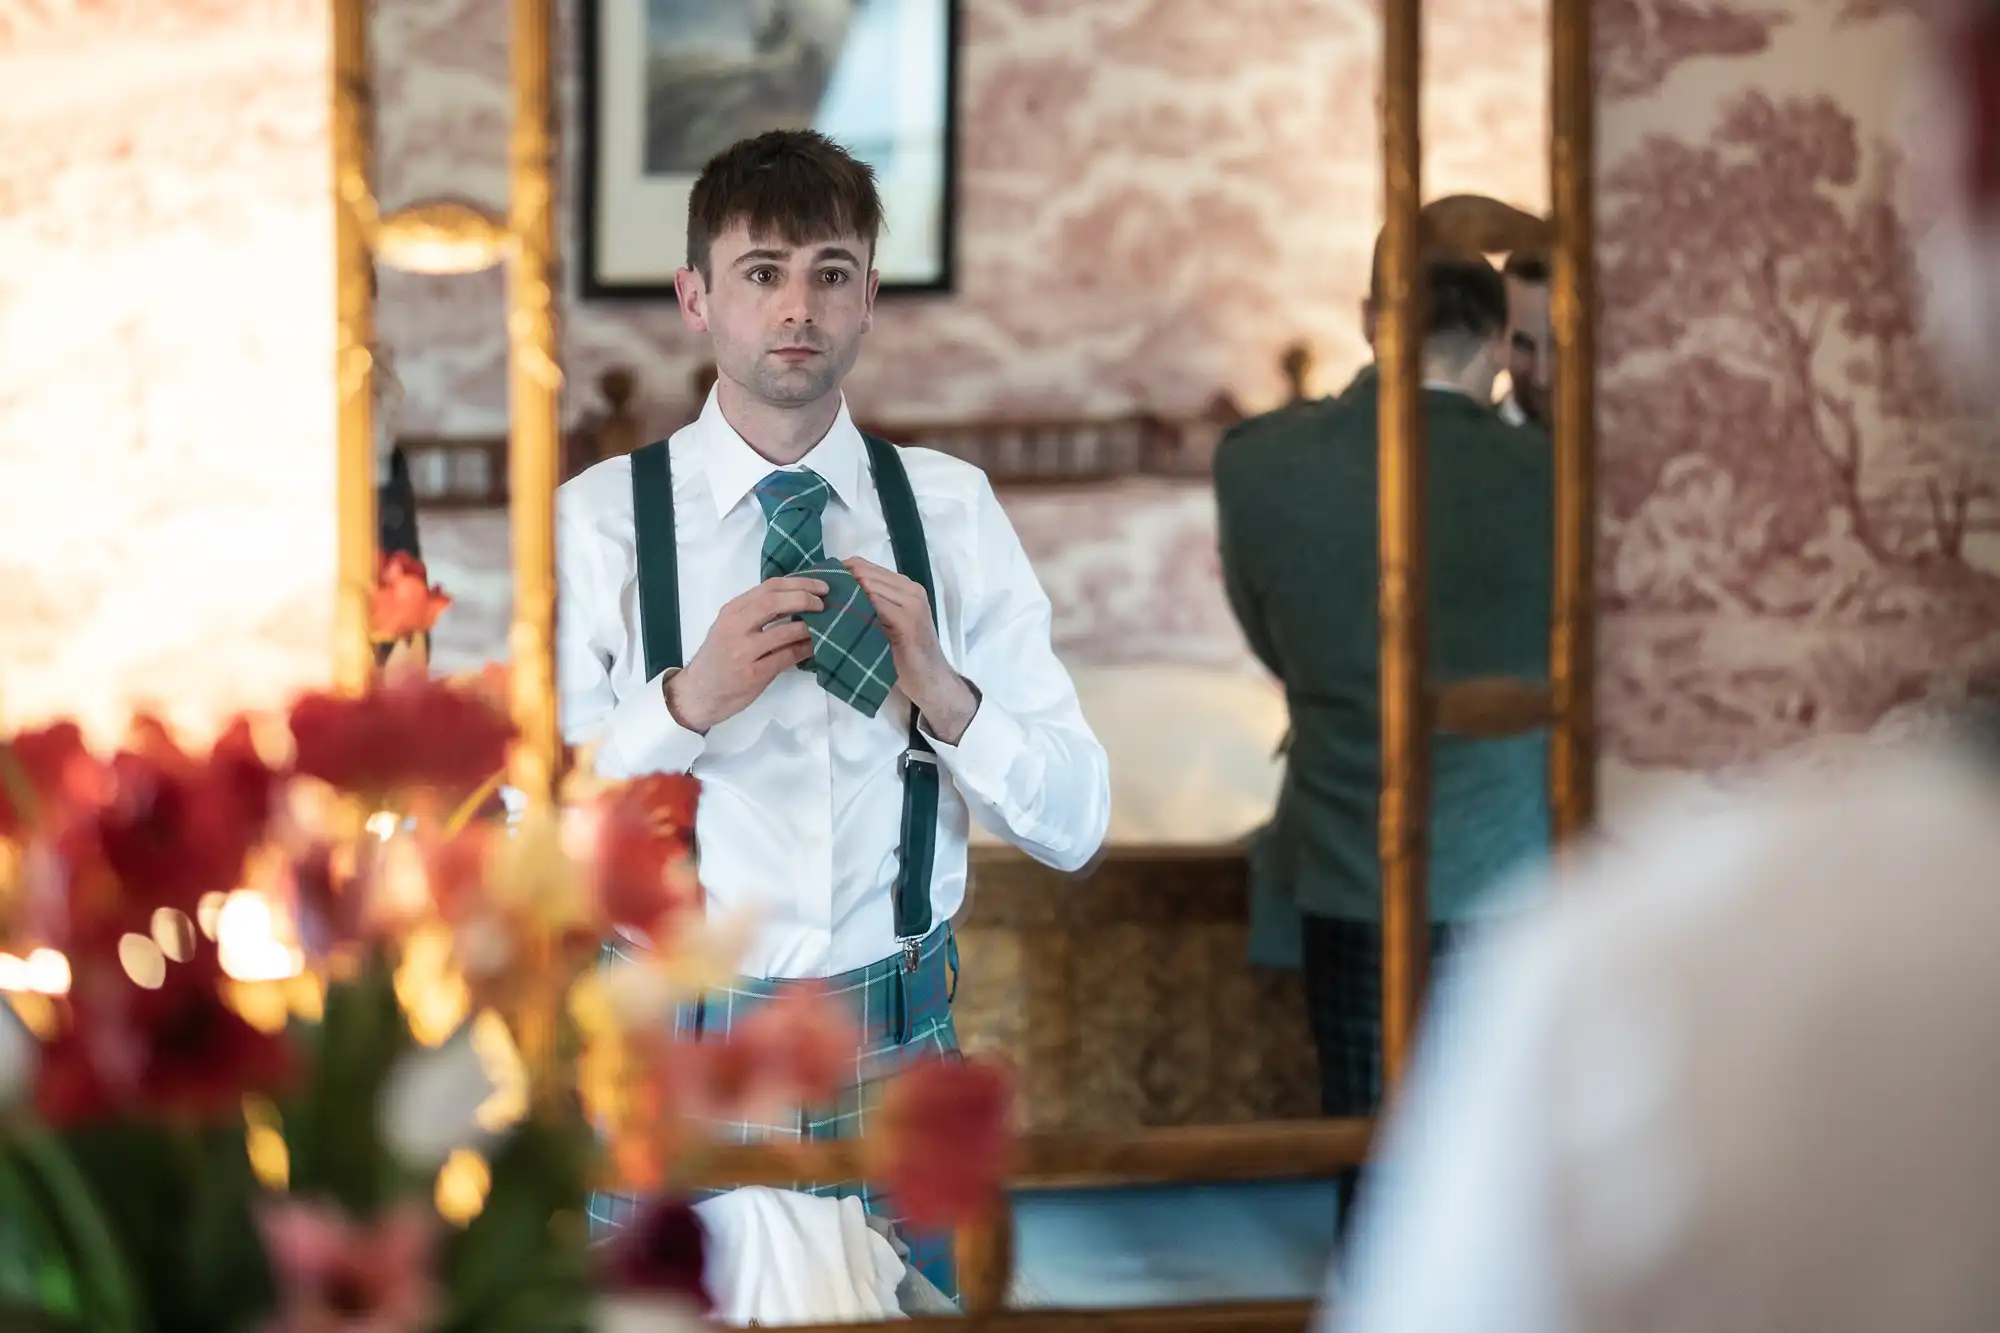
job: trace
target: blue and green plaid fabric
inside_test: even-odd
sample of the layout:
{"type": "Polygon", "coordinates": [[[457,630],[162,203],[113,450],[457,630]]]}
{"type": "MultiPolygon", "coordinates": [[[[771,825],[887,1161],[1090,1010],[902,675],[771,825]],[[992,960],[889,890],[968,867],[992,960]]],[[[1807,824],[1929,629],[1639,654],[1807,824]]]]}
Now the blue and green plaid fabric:
{"type": "Polygon", "coordinates": [[[762,551],[761,578],[807,576],[825,580],[830,589],[821,611],[801,614],[811,634],[813,653],[809,664],[825,690],[871,718],[876,715],[897,679],[891,647],[870,601],[853,576],[839,563],[826,558],[821,519],[832,490],[817,473],[804,469],[772,472],[754,490],[768,523],[762,551]]]}
{"type": "MultiPolygon", "coordinates": [[[[851,1082],[832,1106],[797,1111],[775,1121],[747,1121],[710,1125],[710,1132],[718,1141],[739,1143],[774,1140],[812,1141],[860,1137],[884,1084],[911,1063],[928,1058],[957,1058],[959,1050],[951,1009],[957,969],[955,940],[948,925],[935,930],[920,944],[915,971],[903,972],[901,954],[825,980],[832,998],[851,1007],[863,1033],[851,1082]]],[[[877,1183],[850,1182],[833,1184],[799,1183],[792,1188],[820,1196],[858,1198],[868,1212],[891,1220],[910,1252],[909,1263],[948,1296],[956,1297],[950,1234],[909,1233],[897,1218],[891,1198],[877,1183]]],[[[761,1005],[797,982],[742,978],[676,1014],[676,1036],[683,1040],[719,1039],[761,1005]]],[[[632,1196],[598,1193],[588,1203],[592,1238],[602,1239],[627,1224],[642,1201],[632,1196]]],[[[622,956],[634,946],[617,940],[604,946],[607,961],[622,956]]]]}

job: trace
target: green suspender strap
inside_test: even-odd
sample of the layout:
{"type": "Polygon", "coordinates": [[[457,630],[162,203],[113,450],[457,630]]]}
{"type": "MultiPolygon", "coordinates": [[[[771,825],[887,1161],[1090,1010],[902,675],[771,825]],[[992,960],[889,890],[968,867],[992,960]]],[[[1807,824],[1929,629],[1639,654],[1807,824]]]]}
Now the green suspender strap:
{"type": "MultiPolygon", "coordinates": [[[[939,760],[920,730],[918,714],[912,708],[908,745],[900,761],[904,785],[899,871],[894,894],[895,921],[906,973],[916,970],[919,942],[930,933],[933,923],[931,890],[939,799],[939,760]]],[[[897,570],[922,587],[936,625],[937,601],[920,514],[897,447],[877,437],[864,436],[897,570]]]]}
{"type": "MultiPolygon", "coordinates": [[[[651,683],[663,672],[683,665],[679,610],[675,517],[668,441],[659,440],[633,450],[630,457],[640,621],[646,678],[651,683]]],[[[602,946],[600,961],[607,964],[617,961],[621,947],[615,935],[602,946]]]]}
{"type": "MultiPolygon", "coordinates": [[[[667,441],[658,441],[635,450],[631,456],[640,617],[648,680],[682,664],[673,494],[667,441]]],[[[923,736],[913,710],[907,748],[899,760],[904,790],[899,868],[893,896],[895,924],[906,972],[914,969],[919,943],[933,928],[931,888],[935,850],[940,779],[936,754],[923,736]]],[[[886,441],[864,436],[895,562],[900,571],[924,588],[935,623],[937,603],[925,539],[914,495],[897,449],[886,441]]]]}
{"type": "Polygon", "coordinates": [[[654,680],[664,671],[684,665],[680,633],[675,516],[668,441],[659,440],[632,451],[631,469],[640,615],[647,681],[654,680]]]}

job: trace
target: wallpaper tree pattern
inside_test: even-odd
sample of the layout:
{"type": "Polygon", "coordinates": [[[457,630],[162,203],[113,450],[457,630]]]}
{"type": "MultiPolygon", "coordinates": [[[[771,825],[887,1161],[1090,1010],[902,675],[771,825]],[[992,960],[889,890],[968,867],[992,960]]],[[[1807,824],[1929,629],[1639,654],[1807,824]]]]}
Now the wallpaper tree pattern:
{"type": "Polygon", "coordinates": [[[1985,424],[1964,414],[1922,342],[1916,245],[1926,221],[1903,162],[1895,69],[1917,35],[1913,5],[1872,2],[1763,6],[1659,0],[1654,5],[1604,4],[1599,190],[1602,701],[1606,757],[1613,774],[1735,767],[1773,755],[1851,757],[1845,737],[1933,724],[1981,680],[2000,654],[2000,455],[1985,424]]]}

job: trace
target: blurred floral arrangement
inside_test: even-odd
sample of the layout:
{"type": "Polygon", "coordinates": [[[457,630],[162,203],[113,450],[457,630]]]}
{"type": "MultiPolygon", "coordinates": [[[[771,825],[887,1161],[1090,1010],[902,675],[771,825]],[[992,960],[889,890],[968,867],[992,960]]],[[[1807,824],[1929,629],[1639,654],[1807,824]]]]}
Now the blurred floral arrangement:
{"type": "MultiPolygon", "coordinates": [[[[705,1145],[704,1122],[830,1098],[860,1039],[851,1015],[809,988],[773,1003],[724,1042],[674,1040],[674,1007],[731,975],[754,922],[708,918],[691,851],[698,784],[679,775],[602,783],[579,761],[553,806],[507,818],[494,799],[514,736],[494,669],[463,680],[432,680],[422,642],[449,601],[408,556],[384,561],[371,615],[388,664],[365,695],[304,694],[280,717],[238,717],[201,753],[145,715],[107,758],[66,721],[0,737],[0,1250],[0,1327],[142,1333],[555,1333],[591,1329],[601,1302],[619,1294],[663,1299],[692,1319],[706,1312],[698,1231],[674,1191],[705,1145]],[[583,1208],[593,1181],[656,1197],[655,1211],[601,1252],[589,1247],[583,1208]],[[615,930],[650,946],[625,961],[600,965],[600,945],[615,930]]],[[[981,1215],[1002,1188],[1010,1091],[1004,1070],[956,1061],[916,1067],[893,1085],[864,1156],[917,1223],[946,1227],[981,1215]]]]}

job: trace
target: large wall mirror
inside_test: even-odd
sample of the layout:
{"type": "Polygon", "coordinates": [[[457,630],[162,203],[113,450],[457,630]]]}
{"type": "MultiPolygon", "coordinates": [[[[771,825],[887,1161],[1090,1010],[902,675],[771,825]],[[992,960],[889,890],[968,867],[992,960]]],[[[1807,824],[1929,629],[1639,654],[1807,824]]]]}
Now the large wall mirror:
{"type": "MultiPolygon", "coordinates": [[[[1271,820],[1284,779],[1284,691],[1249,649],[1224,592],[1209,471],[1218,440],[1242,419],[1337,393],[1370,359],[1359,315],[1386,203],[1391,220],[1417,218],[1413,172],[1385,202],[1382,126],[1368,88],[1381,64],[1384,30],[1317,18],[1310,32],[1264,32],[1195,10],[1161,20],[1186,31],[1070,32],[1093,55],[1088,75],[1064,77],[1052,52],[1072,49],[1067,12],[954,24],[956,293],[884,299],[848,401],[875,434],[946,451],[980,464],[1026,548],[1051,604],[1056,648],[1111,756],[1111,840],[1097,864],[1069,877],[1038,865],[985,830],[975,833],[967,904],[954,922],[963,962],[954,1015],[968,1050],[1004,1055],[1018,1070],[1023,1140],[1002,1296],[1015,1307],[1214,1307],[1223,1301],[1284,1302],[1289,1320],[1319,1293],[1334,1244],[1334,1169],[1366,1154],[1366,1121],[1322,1118],[1318,1062],[1286,906],[1254,891],[1259,831],[1271,820]],[[1192,96],[1221,108],[1304,98],[1323,121],[1346,127],[1298,159],[1272,160],[1211,218],[1218,195],[1195,185],[1266,136],[1224,116],[1195,147],[1170,155],[1139,130],[1192,96]],[[1240,51],[1194,89],[1162,76],[1171,51],[1214,39],[1221,23],[1240,51]],[[1048,95],[1064,114],[1032,129],[1016,104],[1048,95]]],[[[396,274],[382,281],[374,331],[383,353],[373,397],[386,424],[384,512],[412,500],[430,576],[454,597],[431,645],[434,670],[455,673],[508,657],[523,576],[547,534],[548,484],[671,433],[697,414],[713,382],[671,305],[592,300],[573,271],[556,290],[566,378],[550,470],[523,492],[519,464],[521,381],[509,405],[507,312],[498,269],[457,276],[396,274]]],[[[1551,198],[1549,12],[1538,7],[1486,33],[1487,19],[1445,15],[1496,53],[1475,79],[1433,66],[1426,92],[1443,116],[1421,179],[1425,195],[1493,196],[1532,214],[1577,207],[1588,193],[1551,198]],[[1493,115],[1494,80],[1505,80],[1504,115],[1493,115]]],[[[508,71],[466,50],[463,15],[434,21],[382,12],[374,33],[374,62],[397,92],[381,108],[374,169],[405,203],[457,186],[497,205],[509,185],[496,146],[479,166],[450,165],[474,105],[492,111],[507,87],[508,71]]],[[[596,63],[577,44],[601,33],[560,8],[552,48],[561,191],[586,188],[575,152],[596,63]]],[[[1391,6],[1393,79],[1414,80],[1414,3],[1391,6]]],[[[1388,116],[1414,154],[1415,86],[1389,100],[1388,116]]],[[[751,1157],[719,1161],[712,1173],[722,1183],[764,1171],[751,1157]]],[[[1574,137],[1588,107],[1573,99],[1556,121],[1574,137]]],[[[868,9],[873,0],[831,0],[797,9],[868,9]]],[[[1579,458],[1588,426],[1572,423],[1566,447],[1579,458]]]]}

